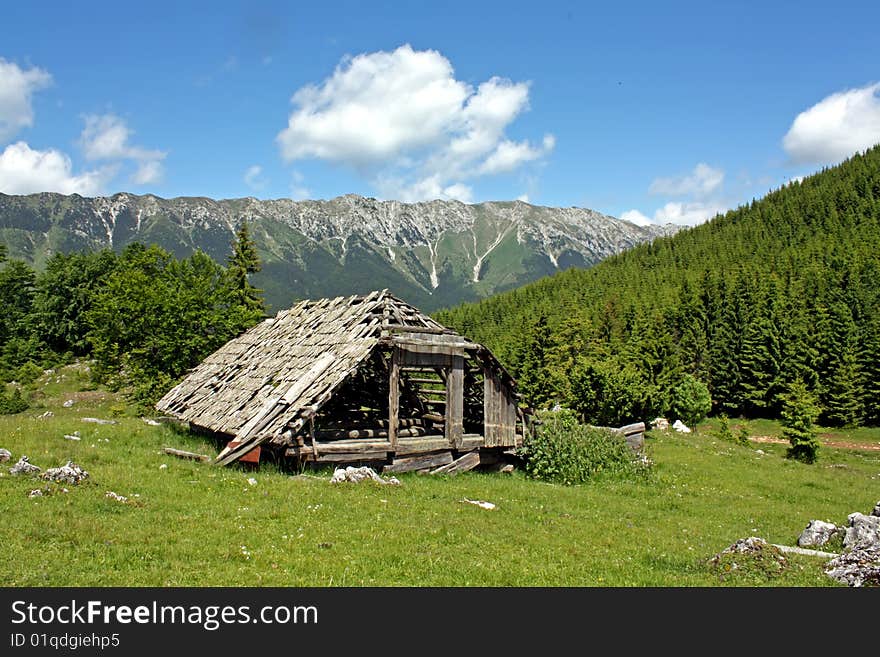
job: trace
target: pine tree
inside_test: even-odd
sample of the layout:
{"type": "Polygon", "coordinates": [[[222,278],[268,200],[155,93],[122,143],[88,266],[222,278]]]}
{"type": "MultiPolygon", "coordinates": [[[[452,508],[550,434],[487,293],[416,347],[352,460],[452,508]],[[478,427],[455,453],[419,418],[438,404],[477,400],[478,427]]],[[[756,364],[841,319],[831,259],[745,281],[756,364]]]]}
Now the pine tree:
{"type": "Polygon", "coordinates": [[[808,463],[817,461],[820,444],[814,427],[814,423],[819,413],[819,409],[815,395],[811,393],[803,382],[796,381],[789,387],[789,391],[783,396],[782,422],[783,426],[783,437],[789,440],[791,445],[786,456],[808,463]]]}
{"type": "Polygon", "coordinates": [[[247,276],[260,271],[262,267],[254,241],[251,237],[247,221],[242,221],[231,244],[231,252],[228,263],[228,270],[231,281],[231,285],[241,306],[258,317],[265,315],[265,308],[261,290],[253,287],[247,276]]]}
{"type": "Polygon", "coordinates": [[[863,346],[861,363],[863,363],[861,387],[863,408],[865,409],[865,422],[870,425],[880,426],[880,317],[875,317],[866,328],[862,342],[863,346]]]}
{"type": "Polygon", "coordinates": [[[776,287],[772,286],[759,299],[745,328],[740,355],[741,386],[746,413],[753,416],[759,416],[768,414],[782,389],[782,350],[776,301],[776,287]]]}

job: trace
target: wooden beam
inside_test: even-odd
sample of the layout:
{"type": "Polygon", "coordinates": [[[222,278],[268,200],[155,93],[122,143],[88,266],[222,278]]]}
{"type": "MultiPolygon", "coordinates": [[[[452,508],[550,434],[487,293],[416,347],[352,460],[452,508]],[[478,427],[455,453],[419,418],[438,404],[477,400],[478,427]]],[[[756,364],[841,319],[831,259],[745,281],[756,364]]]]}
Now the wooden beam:
{"type": "Polygon", "coordinates": [[[186,451],[168,447],[164,447],[162,451],[166,454],[172,455],[183,459],[194,460],[202,462],[207,462],[211,460],[211,456],[186,451]]]}
{"type": "Polygon", "coordinates": [[[478,434],[463,434],[463,435],[458,448],[460,451],[464,451],[474,449],[485,446],[485,440],[483,436],[478,434]]]}
{"type": "Polygon", "coordinates": [[[644,421],[627,425],[619,428],[619,431],[626,435],[626,436],[639,433],[644,433],[646,429],[644,421]]]}
{"type": "Polygon", "coordinates": [[[451,450],[442,452],[395,459],[390,465],[386,465],[383,469],[383,473],[398,473],[431,468],[447,464],[452,462],[451,450]]]}
{"type": "Polygon", "coordinates": [[[389,377],[389,407],[388,430],[388,439],[392,446],[396,448],[398,437],[399,395],[400,363],[399,348],[393,347],[392,353],[389,377]]]}
{"type": "Polygon", "coordinates": [[[344,440],[338,441],[328,442],[321,444],[321,454],[342,453],[356,453],[376,451],[383,451],[387,452],[394,451],[389,441],[344,440]]]}
{"type": "Polygon", "coordinates": [[[459,473],[468,471],[474,468],[480,464],[480,456],[478,452],[472,451],[445,465],[432,470],[430,474],[442,474],[455,475],[459,473]]]}
{"type": "Polygon", "coordinates": [[[388,452],[384,451],[369,451],[367,452],[329,453],[324,453],[316,460],[319,462],[338,462],[340,463],[366,461],[386,461],[388,452]]]}
{"type": "Polygon", "coordinates": [[[449,445],[445,437],[441,436],[426,437],[402,439],[399,440],[395,454],[397,456],[411,455],[421,453],[433,452],[448,449],[449,445]]]}

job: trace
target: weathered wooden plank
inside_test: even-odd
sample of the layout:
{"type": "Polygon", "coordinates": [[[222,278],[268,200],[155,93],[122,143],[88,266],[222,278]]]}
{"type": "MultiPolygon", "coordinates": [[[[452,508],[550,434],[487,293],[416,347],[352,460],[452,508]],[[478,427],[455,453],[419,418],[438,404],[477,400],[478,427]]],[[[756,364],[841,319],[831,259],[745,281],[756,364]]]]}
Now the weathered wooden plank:
{"type": "Polygon", "coordinates": [[[459,473],[468,471],[476,467],[480,464],[480,456],[478,452],[472,451],[456,459],[450,463],[439,467],[431,471],[431,474],[443,474],[454,475],[459,473]]]}
{"type": "Polygon", "coordinates": [[[394,451],[389,441],[385,440],[379,441],[355,440],[341,440],[337,441],[320,443],[320,454],[341,453],[358,453],[376,451],[384,451],[389,452],[394,451]]]}
{"type": "Polygon", "coordinates": [[[207,462],[211,460],[211,456],[186,451],[168,447],[163,447],[163,453],[189,460],[194,460],[202,462],[207,462]]]}
{"type": "Polygon", "coordinates": [[[398,437],[399,394],[400,370],[399,372],[400,360],[399,349],[393,348],[392,353],[389,377],[389,404],[388,437],[389,441],[393,447],[397,445],[398,437]]]}
{"type": "Polygon", "coordinates": [[[628,436],[629,435],[639,433],[644,433],[646,429],[644,421],[631,424],[619,427],[619,431],[628,436]]]}
{"type": "Polygon", "coordinates": [[[410,455],[420,453],[433,452],[448,449],[449,445],[445,437],[441,436],[426,436],[428,437],[399,439],[395,454],[398,456],[410,455]]]}
{"type": "Polygon", "coordinates": [[[451,451],[444,451],[442,452],[394,459],[392,463],[383,467],[383,472],[396,473],[406,472],[416,470],[432,468],[452,462],[452,456],[451,451]]]}
{"type": "Polygon", "coordinates": [[[486,446],[484,437],[480,435],[468,434],[464,434],[459,444],[459,450],[464,451],[486,446]]]}
{"type": "Polygon", "coordinates": [[[452,367],[447,374],[446,393],[445,434],[451,445],[459,447],[463,432],[463,358],[460,354],[453,357],[452,367]]]}
{"type": "Polygon", "coordinates": [[[340,463],[366,461],[386,461],[388,453],[385,451],[370,451],[366,452],[330,453],[322,453],[316,462],[335,462],[340,463]]]}

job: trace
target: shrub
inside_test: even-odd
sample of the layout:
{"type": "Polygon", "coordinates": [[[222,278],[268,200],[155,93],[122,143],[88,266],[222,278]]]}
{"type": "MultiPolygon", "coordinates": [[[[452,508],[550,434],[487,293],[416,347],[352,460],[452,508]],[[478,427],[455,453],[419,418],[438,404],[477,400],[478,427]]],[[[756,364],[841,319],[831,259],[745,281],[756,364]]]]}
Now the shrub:
{"type": "Polygon", "coordinates": [[[19,388],[15,387],[11,393],[4,391],[0,394],[0,415],[16,414],[28,410],[29,406],[28,400],[24,399],[19,388]]]}
{"type": "Polygon", "coordinates": [[[524,460],[526,473],[533,478],[569,485],[582,483],[600,474],[635,475],[647,470],[646,460],[639,460],[620,435],[609,430],[590,427],[580,424],[575,413],[567,408],[557,411],[542,413],[539,417],[540,422],[533,436],[526,439],[519,453],[524,460]]]}
{"type": "Polygon", "coordinates": [[[672,410],[675,417],[683,422],[688,426],[695,428],[697,424],[705,418],[711,408],[711,395],[705,384],[689,374],[685,374],[677,386],[673,389],[672,402],[672,410]]]}
{"type": "Polygon", "coordinates": [[[722,413],[718,418],[718,428],[716,435],[719,439],[727,441],[734,441],[734,437],[730,427],[728,415],[722,413]]]}
{"type": "Polygon", "coordinates": [[[744,446],[749,446],[749,432],[747,427],[743,425],[739,429],[736,436],[736,440],[737,444],[744,446]]]}
{"type": "Polygon", "coordinates": [[[15,379],[24,386],[29,386],[36,382],[39,377],[43,374],[43,369],[38,365],[32,361],[29,360],[18,368],[15,373],[15,379]]]}

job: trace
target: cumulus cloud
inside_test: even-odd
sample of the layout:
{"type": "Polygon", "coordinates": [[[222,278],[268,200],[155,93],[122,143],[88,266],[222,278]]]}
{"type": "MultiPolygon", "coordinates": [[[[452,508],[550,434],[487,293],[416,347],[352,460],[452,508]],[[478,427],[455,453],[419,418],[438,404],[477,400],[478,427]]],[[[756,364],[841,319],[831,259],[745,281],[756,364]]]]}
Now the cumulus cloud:
{"type": "Polygon", "coordinates": [[[473,202],[473,189],[462,182],[445,185],[442,178],[438,173],[413,181],[392,177],[381,177],[375,181],[383,197],[391,198],[408,203],[434,199],[447,200],[456,200],[466,203],[473,202]]]}
{"type": "Polygon", "coordinates": [[[639,211],[634,209],[623,212],[621,215],[620,219],[634,224],[638,226],[645,226],[653,224],[652,220],[639,211]]]}
{"type": "Polygon", "coordinates": [[[690,174],[677,177],[664,177],[656,178],[651,184],[648,190],[650,194],[665,196],[673,196],[692,195],[701,197],[711,194],[720,188],[724,179],[724,170],[716,169],[705,163],[698,163],[690,174]]]}
{"type": "Polygon", "coordinates": [[[793,162],[799,164],[835,164],[858,152],[880,143],[880,82],[862,87],[832,94],[798,115],[783,140],[783,146],[793,162]]]}
{"type": "Polygon", "coordinates": [[[55,192],[65,194],[77,193],[84,196],[98,195],[115,172],[111,166],[74,175],[71,160],[66,154],[54,149],[42,150],[31,149],[27,143],[20,141],[6,147],[0,155],[0,191],[9,194],[26,194],[42,192],[55,192]]]}
{"type": "Polygon", "coordinates": [[[6,141],[15,135],[21,129],[33,125],[33,110],[31,102],[32,95],[37,91],[46,87],[52,82],[51,74],[42,69],[34,67],[24,70],[14,63],[0,57],[0,142],[6,141]]]}
{"type": "Polygon", "coordinates": [[[555,139],[549,134],[545,139],[541,147],[534,147],[526,141],[518,142],[507,140],[502,141],[486,159],[479,168],[480,173],[491,174],[513,171],[523,163],[541,158],[554,147],[555,139]]]}
{"type": "Polygon", "coordinates": [[[451,63],[435,50],[417,51],[405,44],[392,52],[382,51],[344,58],[332,75],[318,84],[304,86],[291,97],[294,107],[286,127],[276,137],[283,157],[289,161],[312,158],[350,166],[383,190],[402,200],[421,200],[433,198],[471,198],[472,190],[467,181],[483,176],[509,172],[552,151],[556,139],[548,133],[539,145],[507,139],[504,132],[519,114],[528,109],[529,83],[493,77],[475,87],[456,79],[451,63]]]}
{"type": "Polygon", "coordinates": [[[122,118],[110,113],[101,115],[89,115],[85,117],[85,125],[80,136],[80,145],[87,160],[94,161],[132,161],[138,166],[130,180],[135,184],[148,184],[158,182],[163,174],[162,160],[167,156],[166,152],[132,145],[129,140],[133,133],[122,118]]]}
{"type": "Polygon", "coordinates": [[[669,223],[691,225],[702,223],[719,213],[723,213],[726,209],[722,204],[713,202],[669,202],[654,213],[654,222],[660,224],[669,223]]]}

